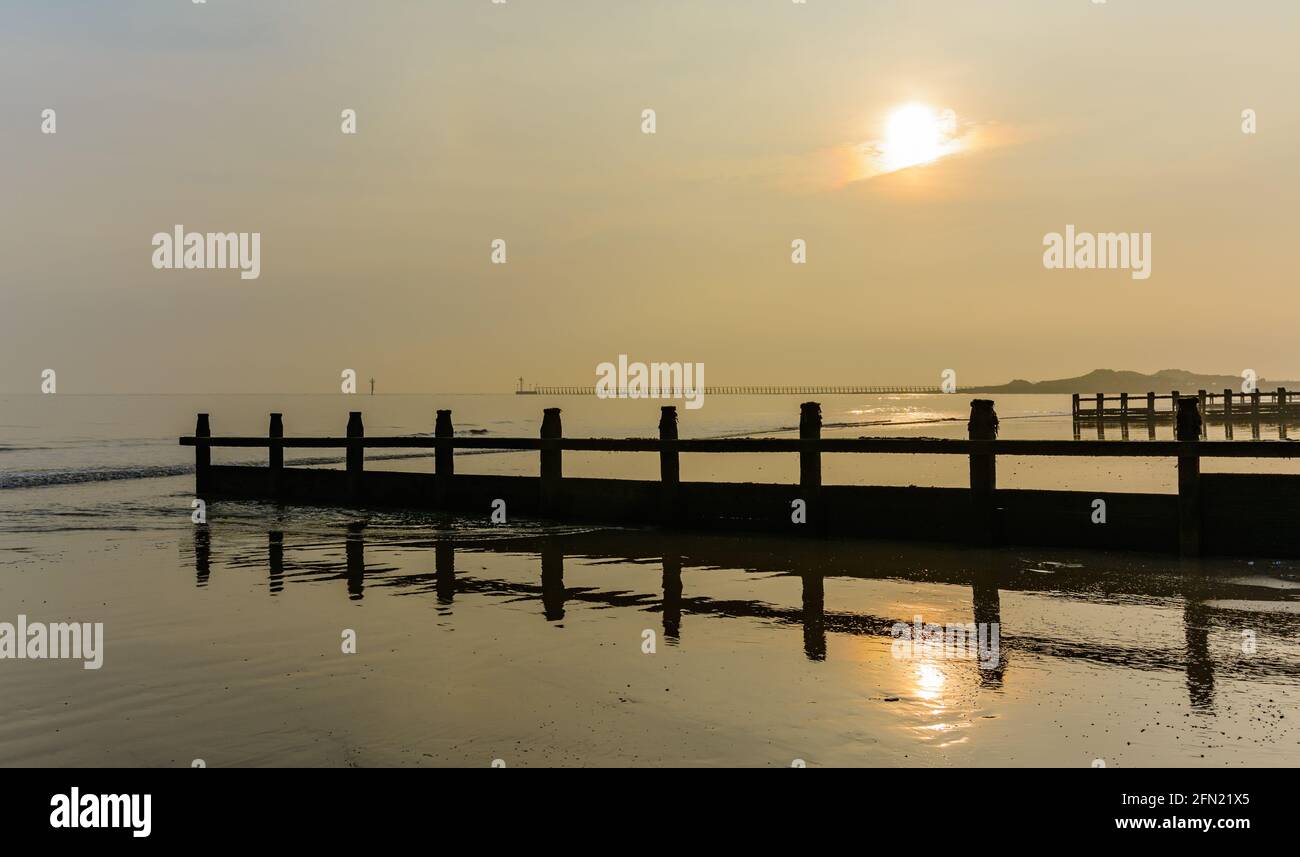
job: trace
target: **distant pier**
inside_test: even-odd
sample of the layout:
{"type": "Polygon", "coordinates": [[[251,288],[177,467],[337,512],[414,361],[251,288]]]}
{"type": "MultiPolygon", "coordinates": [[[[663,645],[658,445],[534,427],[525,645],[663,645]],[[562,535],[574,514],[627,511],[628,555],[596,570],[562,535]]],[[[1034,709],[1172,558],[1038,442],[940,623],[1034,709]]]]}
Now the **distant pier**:
{"type": "MultiPolygon", "coordinates": [[[[832,395],[911,394],[939,394],[945,392],[936,386],[896,385],[870,386],[844,385],[704,385],[703,392],[705,396],[726,395],[832,395]]],[[[535,385],[526,389],[521,383],[515,394],[520,395],[548,395],[553,396],[596,395],[596,387],[579,385],[535,385]]]]}

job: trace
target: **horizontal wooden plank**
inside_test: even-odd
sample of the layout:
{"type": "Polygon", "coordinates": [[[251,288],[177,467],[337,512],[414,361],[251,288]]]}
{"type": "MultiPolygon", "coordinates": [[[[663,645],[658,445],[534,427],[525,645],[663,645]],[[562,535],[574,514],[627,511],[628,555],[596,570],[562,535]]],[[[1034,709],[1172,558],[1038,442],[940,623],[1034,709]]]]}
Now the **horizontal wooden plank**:
{"type": "Polygon", "coordinates": [[[1300,443],[1285,441],[1213,441],[1017,440],[976,441],[957,439],[921,438],[825,438],[811,442],[793,438],[747,438],[662,440],[650,438],[564,438],[560,439],[471,437],[437,438],[427,436],[346,438],[342,437],[293,438],[241,437],[198,438],[191,436],[179,438],[180,445],[240,448],[269,448],[273,443],[286,448],[346,448],[355,443],[366,449],[395,448],[421,449],[437,447],[516,450],[623,451],[656,452],[666,449],[686,453],[788,453],[811,449],[826,453],[929,454],[1041,456],[1124,457],[1289,458],[1300,457],[1300,443]]]}
{"type": "MultiPolygon", "coordinates": [[[[346,471],[288,467],[274,488],[264,466],[216,465],[211,468],[210,496],[410,509],[446,508],[486,515],[496,499],[504,499],[513,514],[604,524],[643,526],[662,522],[662,485],[656,480],[563,478],[556,505],[544,511],[539,503],[539,477],[461,474],[443,478],[427,473],[373,471],[360,474],[361,498],[355,496],[346,471]]],[[[1069,546],[1089,549],[1175,551],[1178,545],[1177,495],[1083,491],[1000,489],[995,493],[997,543],[1017,545],[1069,546]],[[1095,500],[1107,502],[1107,523],[1093,523],[1095,500]]],[[[970,490],[962,488],[825,485],[811,510],[825,522],[825,534],[836,536],[967,543],[975,539],[970,490]]],[[[1290,557],[1300,555],[1300,531],[1290,524],[1300,512],[1300,476],[1266,477],[1250,474],[1205,474],[1205,546],[1214,554],[1290,557]]],[[[791,501],[804,496],[798,484],[689,482],[681,482],[673,501],[674,526],[690,529],[814,535],[814,531],[791,520],[791,501]]]]}

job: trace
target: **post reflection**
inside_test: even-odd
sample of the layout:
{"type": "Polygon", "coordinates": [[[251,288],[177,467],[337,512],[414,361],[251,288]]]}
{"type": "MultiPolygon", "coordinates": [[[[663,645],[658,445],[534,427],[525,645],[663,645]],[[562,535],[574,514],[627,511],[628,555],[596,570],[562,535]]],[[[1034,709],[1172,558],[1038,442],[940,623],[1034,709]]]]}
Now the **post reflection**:
{"type": "Polygon", "coordinates": [[[1189,596],[1184,609],[1184,624],[1186,644],[1186,680],[1190,704],[1194,709],[1205,712],[1212,712],[1214,708],[1215,692],[1214,666],[1209,649],[1209,635],[1211,619],[1209,606],[1189,596]]]}
{"type": "Polygon", "coordinates": [[[1206,603],[1210,596],[1201,559],[1194,557],[1185,557],[1180,560],[1180,567],[1186,575],[1187,584],[1183,594],[1184,600],[1183,619],[1185,647],[1186,682],[1189,699],[1192,709],[1211,714],[1214,709],[1215,692],[1214,665],[1210,651],[1209,640],[1212,621],[1212,611],[1206,603]]]}
{"type": "Polygon", "coordinates": [[[1006,659],[1002,642],[1000,614],[1000,594],[996,574],[990,562],[975,571],[972,587],[974,620],[977,628],[998,629],[998,644],[991,664],[983,661],[982,656],[976,660],[979,673],[981,686],[992,689],[1001,688],[1005,677],[1006,659]]]}
{"type": "Polygon", "coordinates": [[[437,543],[435,547],[435,590],[438,603],[444,605],[450,605],[453,601],[456,588],[455,555],[454,543],[444,540],[437,543]]]}
{"type": "Polygon", "coordinates": [[[819,571],[805,571],[802,575],[802,614],[804,649],[806,657],[812,661],[825,661],[827,652],[827,647],[824,605],[824,577],[819,571]]]}
{"type": "Polygon", "coordinates": [[[662,600],[663,628],[665,639],[677,642],[680,638],[683,586],[681,576],[681,557],[674,552],[666,552],[662,560],[663,573],[662,578],[663,595],[662,600]]]}
{"type": "Polygon", "coordinates": [[[564,620],[566,595],[564,583],[564,555],[558,539],[550,538],[544,540],[540,552],[541,574],[541,591],[544,615],[547,621],[558,622],[564,620]]]}
{"type": "Polygon", "coordinates": [[[347,535],[345,541],[345,558],[347,589],[350,600],[362,600],[364,591],[364,523],[354,522],[347,525],[347,535]]]}
{"type": "MultiPolygon", "coordinates": [[[[570,601],[602,609],[661,610],[664,638],[679,642],[685,613],[708,617],[742,618],[777,625],[801,625],[805,659],[815,662],[827,661],[829,634],[891,639],[891,630],[900,621],[908,623],[912,618],[826,610],[826,577],[860,578],[850,570],[860,562],[853,550],[809,553],[805,547],[743,558],[743,567],[732,554],[729,567],[722,552],[735,552],[735,541],[718,544],[681,538],[666,546],[661,535],[638,546],[628,534],[529,537],[461,545],[449,539],[434,540],[435,574],[377,575],[370,585],[415,594],[426,590],[444,606],[463,595],[537,599],[546,622],[563,622],[570,601]],[[684,597],[683,566],[746,568],[755,572],[797,575],[802,585],[799,605],[783,606],[757,599],[684,597]],[[564,578],[565,554],[618,561],[660,560],[662,567],[662,593],[629,593],[617,586],[566,588],[564,578]],[[457,550],[477,553],[496,552],[538,556],[541,582],[457,574],[457,550]]],[[[993,550],[974,557],[968,550],[960,555],[965,568],[943,573],[941,583],[970,586],[976,627],[999,627],[998,647],[975,660],[979,687],[999,690],[1007,680],[1010,650],[1053,661],[1176,671],[1185,674],[1188,699],[1193,710],[1214,714],[1217,672],[1246,670],[1252,679],[1265,667],[1259,660],[1216,663],[1211,651],[1211,630],[1225,619],[1216,603],[1230,582],[1217,581],[1208,573],[1183,577],[1183,639],[1173,646],[1144,645],[1135,641],[1098,642],[1061,634],[1007,633],[1001,622],[1001,588],[1016,592],[1032,591],[1035,585],[1010,573],[1007,557],[993,550]],[[983,570],[969,572],[972,560],[983,570]]],[[[349,600],[361,600],[365,592],[365,523],[350,523],[343,534],[345,567],[343,575],[326,548],[320,559],[296,561],[287,573],[284,531],[267,530],[264,542],[243,555],[232,551],[230,567],[242,568],[266,563],[269,594],[282,595],[288,583],[344,579],[349,600]]],[[[208,587],[212,573],[212,531],[205,525],[192,530],[193,564],[196,588],[208,587]]],[[[1126,592],[1161,594],[1169,579],[1154,578],[1152,584],[1137,578],[1123,582],[1126,592]]],[[[1300,680],[1300,666],[1281,661],[1267,664],[1270,674],[1300,680]]],[[[933,690],[941,675],[928,669],[917,679],[921,690],[933,690]]],[[[1292,622],[1287,613],[1278,621],[1261,614],[1257,622],[1292,622]]],[[[1290,624],[1277,633],[1292,633],[1290,624]]],[[[322,550],[317,544],[303,550],[322,550]]],[[[1253,589],[1254,597],[1267,597],[1253,589]]]]}
{"type": "Polygon", "coordinates": [[[203,587],[207,585],[210,575],[210,532],[207,525],[197,525],[193,531],[193,547],[195,560],[196,586],[203,587]]]}
{"type": "Polygon", "coordinates": [[[284,552],[282,531],[269,531],[268,539],[269,591],[272,596],[280,593],[283,589],[284,565],[283,556],[284,552]]]}

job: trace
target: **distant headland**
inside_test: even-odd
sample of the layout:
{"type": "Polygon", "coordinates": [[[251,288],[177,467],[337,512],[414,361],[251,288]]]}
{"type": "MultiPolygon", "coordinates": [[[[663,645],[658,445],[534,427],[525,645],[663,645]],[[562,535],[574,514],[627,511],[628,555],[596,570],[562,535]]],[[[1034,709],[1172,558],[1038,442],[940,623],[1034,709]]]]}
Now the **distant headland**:
{"type": "MultiPolygon", "coordinates": [[[[1144,393],[1148,391],[1160,391],[1177,390],[1190,393],[1197,390],[1220,391],[1226,389],[1241,390],[1246,375],[1201,374],[1179,369],[1165,369],[1149,374],[1125,370],[1098,369],[1081,376],[1033,382],[1017,378],[1003,385],[962,387],[962,392],[977,393],[1144,393]]],[[[1291,390],[1300,389],[1300,382],[1283,380],[1273,381],[1258,377],[1253,380],[1260,391],[1273,390],[1280,386],[1291,390]]]]}

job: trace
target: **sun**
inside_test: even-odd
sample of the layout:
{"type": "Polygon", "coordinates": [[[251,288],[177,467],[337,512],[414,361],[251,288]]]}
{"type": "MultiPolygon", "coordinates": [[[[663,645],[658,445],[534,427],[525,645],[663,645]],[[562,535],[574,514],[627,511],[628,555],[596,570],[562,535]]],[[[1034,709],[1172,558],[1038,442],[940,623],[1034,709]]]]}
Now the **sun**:
{"type": "Polygon", "coordinates": [[[909,103],[896,109],[890,114],[886,123],[884,139],[879,143],[880,165],[883,172],[890,172],[934,161],[954,150],[952,134],[955,129],[955,118],[949,110],[938,113],[929,106],[919,103],[909,103]]]}

